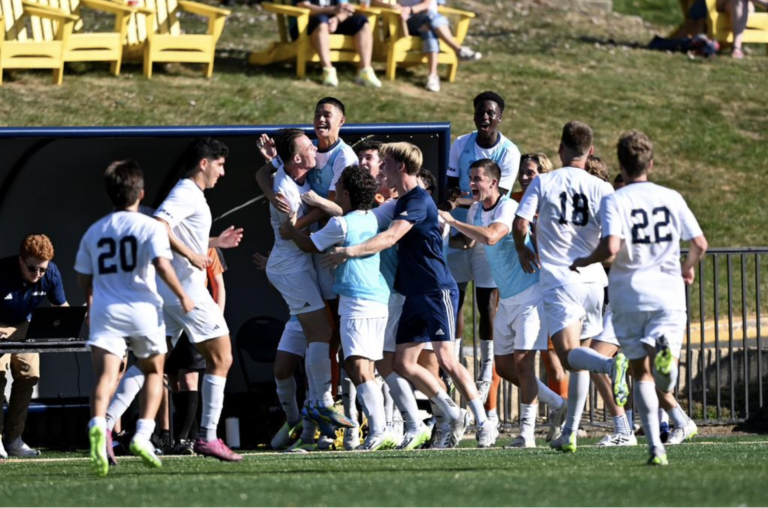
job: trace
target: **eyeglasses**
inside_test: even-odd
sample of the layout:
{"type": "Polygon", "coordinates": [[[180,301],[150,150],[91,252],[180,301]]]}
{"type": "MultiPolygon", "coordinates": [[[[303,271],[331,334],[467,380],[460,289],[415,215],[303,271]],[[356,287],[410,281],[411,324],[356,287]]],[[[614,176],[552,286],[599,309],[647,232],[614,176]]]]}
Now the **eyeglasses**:
{"type": "Polygon", "coordinates": [[[49,268],[45,267],[35,266],[29,265],[27,264],[26,266],[29,272],[32,273],[38,273],[38,271],[41,275],[45,275],[49,268]]]}

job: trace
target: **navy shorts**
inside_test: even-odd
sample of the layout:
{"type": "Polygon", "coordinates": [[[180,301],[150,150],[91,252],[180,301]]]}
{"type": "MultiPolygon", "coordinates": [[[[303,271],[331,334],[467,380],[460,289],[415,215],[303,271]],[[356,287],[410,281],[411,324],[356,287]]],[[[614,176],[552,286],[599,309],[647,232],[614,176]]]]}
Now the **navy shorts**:
{"type": "MultiPolygon", "coordinates": [[[[355,35],[368,24],[368,19],[365,15],[356,14],[351,16],[344,21],[338,24],[337,29],[333,34],[336,35],[355,35]]],[[[327,24],[332,16],[324,14],[310,17],[307,27],[307,33],[311,35],[318,26],[323,23],[327,24]]],[[[290,26],[290,34],[293,40],[298,39],[298,28],[294,21],[290,26]]]]}
{"type": "Polygon", "coordinates": [[[455,340],[455,331],[457,323],[456,311],[458,307],[458,289],[454,286],[453,288],[440,290],[424,294],[406,296],[397,332],[396,343],[401,344],[416,342],[432,342],[451,341],[455,340]]]}

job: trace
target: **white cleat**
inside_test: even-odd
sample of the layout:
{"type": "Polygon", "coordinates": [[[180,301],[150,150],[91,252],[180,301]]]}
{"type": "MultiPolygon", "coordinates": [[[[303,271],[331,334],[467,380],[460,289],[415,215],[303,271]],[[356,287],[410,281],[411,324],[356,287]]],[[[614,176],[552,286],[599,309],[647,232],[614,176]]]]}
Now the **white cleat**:
{"type": "Polygon", "coordinates": [[[546,438],[546,442],[551,442],[557,439],[561,436],[567,413],[567,405],[565,400],[560,408],[551,411],[548,418],[549,428],[546,438]]]}
{"type": "Polygon", "coordinates": [[[610,435],[606,435],[601,441],[596,444],[597,447],[606,447],[629,446],[637,446],[637,439],[633,433],[629,434],[623,434],[618,433],[610,435]]]}
{"type": "Polygon", "coordinates": [[[450,424],[446,421],[435,426],[430,447],[430,449],[446,449],[450,447],[451,429],[450,424]]]}
{"type": "Polygon", "coordinates": [[[27,444],[22,441],[21,437],[17,437],[17,438],[8,444],[6,450],[8,456],[14,457],[27,458],[40,456],[41,452],[38,450],[30,448],[27,444]]]}
{"type": "Polygon", "coordinates": [[[292,426],[287,422],[284,423],[273,438],[270,444],[271,448],[276,450],[280,449],[284,449],[291,445],[295,440],[295,438],[292,439],[292,435],[302,428],[301,421],[297,424],[292,426]]]}
{"type": "Polygon", "coordinates": [[[491,386],[491,381],[479,380],[476,382],[476,386],[480,400],[481,400],[482,404],[486,403],[488,398],[491,386]]]}
{"type": "Polygon", "coordinates": [[[671,433],[665,445],[675,445],[680,444],[684,441],[694,437],[698,432],[698,428],[696,424],[690,419],[683,427],[675,428],[671,433]]]}
{"type": "Polygon", "coordinates": [[[505,449],[511,449],[532,448],[536,448],[535,439],[531,438],[527,438],[522,435],[518,435],[520,436],[515,437],[510,444],[504,446],[505,449]]]}
{"type": "Polygon", "coordinates": [[[490,420],[486,420],[477,430],[476,438],[478,443],[478,448],[488,448],[494,445],[499,435],[499,432],[496,424],[490,420]]]}
{"type": "Polygon", "coordinates": [[[449,447],[452,448],[458,446],[468,427],[470,422],[470,413],[465,409],[461,409],[460,412],[459,418],[454,421],[450,422],[450,436],[449,447]]]}
{"type": "Polygon", "coordinates": [[[344,430],[343,445],[345,450],[354,450],[360,447],[360,432],[359,428],[354,428],[352,429],[348,428],[344,430]]]}

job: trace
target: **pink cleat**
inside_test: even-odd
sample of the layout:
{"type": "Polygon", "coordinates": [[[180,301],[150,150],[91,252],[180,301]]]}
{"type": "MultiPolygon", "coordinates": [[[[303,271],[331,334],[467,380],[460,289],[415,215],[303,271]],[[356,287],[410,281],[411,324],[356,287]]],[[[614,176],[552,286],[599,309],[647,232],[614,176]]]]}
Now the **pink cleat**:
{"type": "Polygon", "coordinates": [[[200,455],[216,458],[222,461],[238,462],[242,460],[242,456],[234,452],[220,439],[208,442],[198,439],[194,445],[194,452],[200,455]]]}

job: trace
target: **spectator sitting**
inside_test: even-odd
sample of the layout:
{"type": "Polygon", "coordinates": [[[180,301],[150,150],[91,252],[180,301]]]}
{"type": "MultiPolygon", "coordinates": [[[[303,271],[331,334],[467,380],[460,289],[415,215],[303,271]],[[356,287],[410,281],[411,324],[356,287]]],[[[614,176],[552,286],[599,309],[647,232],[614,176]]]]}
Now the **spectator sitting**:
{"type": "MultiPolygon", "coordinates": [[[[0,259],[0,340],[23,340],[26,336],[32,310],[38,306],[46,296],[53,306],[68,306],[60,273],[57,267],[51,260],[54,256],[54,250],[49,238],[44,235],[29,235],[22,242],[19,255],[0,259]]],[[[6,433],[7,453],[0,439],[0,458],[5,458],[9,455],[17,457],[31,457],[40,455],[40,451],[29,448],[21,439],[33,390],[39,379],[39,353],[5,355],[0,360],[0,401],[5,390],[8,370],[12,373],[13,381],[9,403],[6,433]]],[[[0,435],[4,427],[3,416],[0,412],[0,435]]]]}
{"type": "MultiPolygon", "coordinates": [[[[373,33],[366,16],[359,14],[355,14],[355,7],[344,0],[293,0],[296,6],[309,9],[311,14],[307,29],[313,47],[318,54],[323,68],[322,84],[334,87],[338,87],[338,79],[336,71],[331,62],[330,49],[330,34],[354,36],[357,50],[360,58],[358,75],[355,82],[363,86],[381,87],[381,82],[376,76],[371,64],[373,44],[373,33]]],[[[298,37],[298,29],[294,19],[291,25],[291,35],[294,40],[298,37]]]]}
{"type": "Polygon", "coordinates": [[[742,49],[742,45],[743,33],[747,25],[749,14],[754,12],[754,4],[768,10],[768,0],[717,0],[716,5],[717,12],[726,13],[730,15],[734,39],[733,44],[732,57],[738,59],[743,59],[744,55],[742,49]]]}

